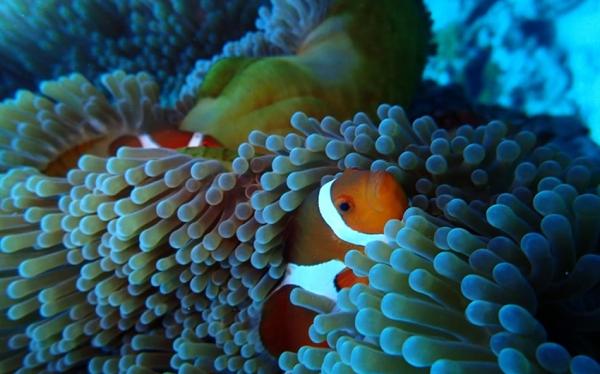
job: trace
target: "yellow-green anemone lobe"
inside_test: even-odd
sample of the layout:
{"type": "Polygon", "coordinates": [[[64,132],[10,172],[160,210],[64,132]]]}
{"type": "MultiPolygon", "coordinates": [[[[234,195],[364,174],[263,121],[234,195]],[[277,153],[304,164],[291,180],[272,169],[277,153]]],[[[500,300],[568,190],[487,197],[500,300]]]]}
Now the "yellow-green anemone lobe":
{"type": "Polygon", "coordinates": [[[290,131],[289,118],[297,111],[302,111],[311,116],[322,117],[326,114],[345,119],[360,110],[368,110],[381,102],[398,102],[407,105],[420,79],[429,44],[429,20],[422,2],[417,0],[382,0],[375,2],[360,0],[337,0],[330,5],[327,17],[306,36],[294,54],[256,58],[244,57],[229,58],[218,61],[208,72],[198,94],[198,102],[182,122],[182,128],[212,135],[226,147],[234,149],[247,138],[250,131],[258,129],[270,133],[284,133],[290,131]]]}

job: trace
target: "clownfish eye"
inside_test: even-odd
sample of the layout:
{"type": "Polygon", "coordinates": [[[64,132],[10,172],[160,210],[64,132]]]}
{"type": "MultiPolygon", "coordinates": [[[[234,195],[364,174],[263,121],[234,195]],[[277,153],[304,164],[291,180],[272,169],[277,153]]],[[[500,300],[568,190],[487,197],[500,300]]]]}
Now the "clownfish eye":
{"type": "Polygon", "coordinates": [[[349,203],[345,201],[344,201],[338,204],[339,209],[343,212],[345,212],[349,211],[351,207],[349,203]]]}

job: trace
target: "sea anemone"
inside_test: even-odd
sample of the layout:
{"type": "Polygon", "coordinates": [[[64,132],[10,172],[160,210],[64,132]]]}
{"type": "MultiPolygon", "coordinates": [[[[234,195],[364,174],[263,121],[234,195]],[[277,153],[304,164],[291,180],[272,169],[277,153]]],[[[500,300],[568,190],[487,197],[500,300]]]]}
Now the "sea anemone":
{"type": "MultiPolygon", "coordinates": [[[[384,105],[378,108],[379,124],[375,125],[364,113],[342,123],[328,117],[319,123],[299,113],[291,122],[305,137],[290,135],[277,143],[271,135],[258,142],[257,134],[250,134],[255,144],[280,153],[273,162],[274,170],[268,180],[281,180],[279,207],[287,207],[287,195],[319,181],[321,169],[336,164],[340,169],[349,168],[387,171],[396,175],[411,197],[411,207],[400,221],[389,221],[385,230],[390,243],[371,242],[363,252],[350,249],[344,262],[359,276],[368,277],[369,286],[359,284],[339,292],[336,310],[322,311],[323,299],[317,295],[307,296],[304,291],[292,291],[291,302],[323,313],[316,317],[309,332],[315,342],[327,341],[329,348],[303,347],[297,354],[285,353],[278,359],[283,370],[301,370],[379,372],[428,368],[436,372],[501,371],[509,373],[544,371],[598,372],[597,320],[599,279],[593,272],[600,259],[597,253],[600,229],[597,218],[600,201],[597,190],[599,163],[585,158],[572,159],[551,145],[535,147],[536,138],[530,131],[509,131],[506,125],[498,121],[477,127],[466,125],[451,132],[438,128],[430,118],[423,117],[410,124],[401,108],[384,105]],[[298,158],[311,159],[312,165],[294,171],[275,165],[299,165],[298,158]],[[315,179],[298,178],[301,174],[315,179]]],[[[275,219],[270,206],[252,204],[266,220],[275,219]]],[[[274,189],[268,181],[262,185],[267,190],[274,189]]]]}
{"type": "Polygon", "coordinates": [[[52,175],[63,175],[70,168],[76,165],[78,157],[84,153],[90,153],[108,156],[111,142],[121,136],[173,126],[177,111],[165,109],[159,105],[159,89],[155,81],[147,74],[126,75],[122,70],[101,76],[102,84],[110,94],[110,99],[81,75],[75,74],[52,81],[45,82],[40,85],[41,96],[27,91],[19,91],[14,98],[0,103],[0,171],[5,171],[18,166],[31,166],[52,175]]]}
{"type": "Polygon", "coordinates": [[[288,118],[298,110],[316,117],[330,115],[346,117],[359,110],[369,111],[381,102],[397,102],[407,105],[416,90],[427,55],[430,51],[429,36],[429,17],[421,1],[381,1],[375,6],[359,0],[335,1],[275,1],[271,14],[265,7],[257,24],[266,30],[262,33],[254,34],[250,40],[268,41],[278,52],[275,56],[255,57],[253,53],[239,57],[217,58],[205,75],[201,74],[201,86],[197,89],[190,88],[190,93],[197,93],[197,101],[181,123],[181,129],[209,134],[226,147],[234,149],[246,139],[251,130],[260,130],[273,134],[284,134],[290,131],[288,118]]]}
{"type": "MultiPolygon", "coordinates": [[[[2,176],[1,201],[2,300],[4,337],[3,352],[11,352],[0,363],[1,372],[11,371],[21,367],[32,370],[43,367],[51,371],[62,371],[80,366],[89,360],[89,372],[114,372],[132,367],[160,370],[183,367],[188,360],[197,368],[225,370],[244,361],[239,357],[213,361],[224,354],[225,342],[244,325],[244,313],[234,312],[249,302],[248,294],[267,287],[262,278],[278,277],[276,259],[270,260],[271,270],[249,261],[249,241],[257,227],[247,197],[256,187],[256,179],[235,176],[225,170],[227,162],[197,159],[175,151],[125,148],[110,159],[84,155],[66,178],[48,177],[31,168],[14,168],[2,176]],[[235,330],[228,335],[227,326],[235,330]]],[[[264,367],[269,361],[254,362],[256,368],[264,367]]],[[[254,161],[256,171],[261,172],[259,161],[254,161]]],[[[253,352],[252,343],[244,350],[253,352]]]]}
{"type": "Polygon", "coordinates": [[[257,128],[274,133],[284,133],[290,130],[288,118],[299,109],[315,116],[331,113],[340,116],[348,115],[362,107],[370,107],[383,100],[409,102],[416,87],[428,48],[428,18],[422,4],[415,0],[399,5],[392,1],[386,2],[375,8],[365,20],[362,15],[367,9],[364,3],[354,0],[349,2],[314,0],[301,2],[273,1],[273,8],[261,7],[257,24],[259,31],[225,45],[221,54],[198,64],[200,71],[191,74],[176,106],[161,106],[161,96],[155,79],[143,72],[134,76],[118,71],[101,76],[100,80],[109,95],[96,88],[80,74],[40,83],[41,95],[19,90],[14,100],[5,100],[0,106],[1,146],[0,171],[19,165],[33,166],[50,175],[64,175],[82,153],[106,156],[114,152],[113,141],[123,136],[179,127],[184,130],[210,135],[225,147],[233,150],[246,139],[250,131],[257,128]],[[372,50],[373,42],[385,50],[383,54],[372,50]],[[195,105],[191,95],[200,97],[195,105]],[[379,32],[380,28],[386,28],[386,33],[379,32]]]}
{"type": "MultiPolygon", "coordinates": [[[[341,372],[387,372],[429,370],[436,372],[598,372],[598,268],[600,163],[594,158],[571,158],[552,145],[537,145],[535,134],[497,120],[481,126],[440,129],[430,116],[410,122],[400,106],[380,105],[375,112],[379,120],[361,111],[343,122],[321,113],[295,113],[287,124],[292,105],[276,115],[277,127],[257,121],[254,126],[226,129],[224,139],[236,155],[226,150],[119,148],[113,155],[108,144],[114,137],[172,126],[182,118],[180,111],[161,108],[157,86],[147,74],[129,75],[119,71],[103,77],[110,99],[79,74],[41,85],[42,96],[23,91],[1,105],[0,210],[0,372],[47,372],[68,371],[153,373],[176,370],[180,372],[341,372]],[[297,287],[290,294],[291,303],[318,313],[307,333],[320,348],[309,346],[274,357],[264,348],[259,331],[263,305],[286,273],[285,248],[289,224],[307,195],[346,169],[386,171],[402,185],[411,203],[402,220],[389,220],[384,229],[387,242],[370,242],[363,250],[349,248],[344,263],[366,281],[340,291],[335,302],[297,287]],[[74,150],[73,163],[54,169],[53,165],[74,150]]],[[[191,80],[191,91],[200,96],[196,109],[238,90],[261,87],[259,78],[274,78],[268,68],[284,62],[301,67],[304,41],[330,41],[331,32],[309,36],[316,30],[339,30],[342,39],[364,31],[369,37],[378,30],[372,19],[367,30],[360,29],[365,2],[274,2],[273,13],[261,10],[259,32],[228,46],[256,55],[279,53],[291,56],[210,60],[211,69],[191,80]],[[251,66],[266,68],[259,76],[250,75],[251,66]]],[[[343,75],[335,94],[321,90],[313,98],[325,100],[339,119],[385,98],[409,100],[427,50],[427,30],[417,28],[418,37],[402,33],[378,45],[356,44],[341,52],[353,54],[365,67],[357,77],[343,75]],[[397,71],[387,64],[406,51],[413,60],[397,71]],[[383,71],[373,67],[374,48],[384,48],[383,71]]],[[[407,1],[408,21],[421,26],[429,24],[419,1],[407,1]]],[[[296,78],[274,75],[295,85],[322,70],[302,70],[296,78]]],[[[389,22],[396,3],[387,2],[374,13],[389,22]]],[[[248,115],[255,109],[253,101],[237,100],[232,105],[248,115]]],[[[266,107],[277,102],[271,94],[279,92],[271,86],[266,107]]],[[[184,122],[194,129],[193,115],[184,122]]],[[[219,106],[215,116],[232,106],[219,106]]]]}
{"type": "Polygon", "coordinates": [[[400,107],[383,105],[378,108],[378,125],[362,112],[341,123],[330,116],[319,122],[299,112],[290,121],[299,134],[275,135],[253,132],[233,160],[204,159],[169,150],[122,148],[111,159],[84,155],[65,178],[49,177],[30,167],[13,168],[1,177],[1,195],[3,290],[5,356],[0,363],[4,372],[22,367],[55,370],[81,367],[87,360],[90,372],[115,372],[119,369],[247,371],[276,370],[276,362],[264,350],[257,329],[262,304],[285,270],[283,258],[285,226],[307,193],[345,168],[389,171],[407,189],[412,205],[401,221],[388,221],[385,231],[390,243],[371,242],[364,251],[349,250],[345,262],[359,276],[368,277],[369,285],[359,284],[340,292],[335,305],[307,291],[294,290],[290,300],[319,313],[308,333],[315,342],[327,341],[329,348],[305,347],[278,357],[281,369],[336,371],[345,368],[359,372],[427,368],[437,371],[490,369],[507,372],[564,369],[582,373],[598,370],[594,325],[598,280],[593,271],[597,258],[598,164],[583,158],[572,160],[549,145],[535,148],[535,136],[527,131],[510,131],[498,120],[479,127],[464,126],[451,133],[438,128],[427,116],[410,123],[400,107]]]}
{"type": "Polygon", "coordinates": [[[271,7],[264,6],[259,8],[257,21],[255,23],[258,31],[248,32],[238,39],[227,42],[223,47],[221,51],[206,59],[199,59],[192,70],[187,75],[185,84],[180,91],[181,100],[197,98],[200,88],[212,66],[220,60],[228,58],[243,57],[262,57],[278,55],[291,55],[297,53],[302,42],[306,37],[327,15],[331,0],[311,0],[294,2],[284,1],[272,1],[271,7]]]}
{"type": "Polygon", "coordinates": [[[11,0],[0,3],[0,52],[3,68],[1,78],[3,85],[0,97],[11,95],[14,90],[22,88],[33,89],[43,80],[53,79],[72,72],[77,72],[93,80],[103,72],[120,69],[129,72],[145,71],[155,76],[163,91],[163,102],[173,104],[177,99],[186,76],[198,59],[205,59],[218,53],[226,42],[239,38],[253,26],[259,6],[266,4],[265,0],[203,1],[155,1],[151,2],[90,0],[76,2],[11,0]]]}

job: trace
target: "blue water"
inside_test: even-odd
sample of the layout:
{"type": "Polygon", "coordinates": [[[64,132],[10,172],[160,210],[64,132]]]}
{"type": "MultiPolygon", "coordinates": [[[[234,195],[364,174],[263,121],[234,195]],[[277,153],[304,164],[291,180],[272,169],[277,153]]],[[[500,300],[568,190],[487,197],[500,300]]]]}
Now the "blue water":
{"type": "Polygon", "coordinates": [[[600,137],[600,0],[570,0],[562,1],[542,0],[463,0],[459,1],[425,0],[432,14],[435,37],[438,44],[438,53],[430,59],[424,76],[442,84],[457,82],[464,86],[471,99],[488,104],[498,104],[532,114],[574,115],[580,117],[590,128],[592,137],[598,144],[600,137]]]}

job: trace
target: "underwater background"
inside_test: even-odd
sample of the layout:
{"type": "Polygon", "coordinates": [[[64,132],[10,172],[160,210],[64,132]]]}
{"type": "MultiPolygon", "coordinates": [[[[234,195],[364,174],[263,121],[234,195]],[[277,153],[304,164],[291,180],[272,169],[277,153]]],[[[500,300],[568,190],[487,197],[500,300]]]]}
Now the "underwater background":
{"type": "Polygon", "coordinates": [[[311,372],[558,373],[600,373],[600,152],[600,101],[599,1],[439,0],[155,0],[7,0],[0,2],[0,222],[0,373],[82,372],[101,373],[311,372]],[[303,215],[316,191],[353,169],[392,176],[406,194],[405,211],[376,232],[383,239],[346,247],[343,253],[315,253],[317,230],[328,230],[323,217],[303,215]],[[269,315],[267,306],[292,263],[292,249],[314,263],[339,259],[352,271],[354,281],[332,299],[298,287],[283,301],[307,313],[308,324],[284,313],[269,315]],[[272,317],[281,327],[275,349],[263,324],[272,317]],[[298,333],[303,344],[291,340],[298,333]]]}

